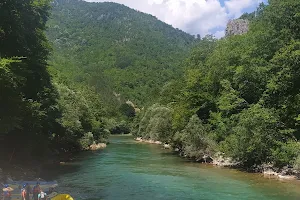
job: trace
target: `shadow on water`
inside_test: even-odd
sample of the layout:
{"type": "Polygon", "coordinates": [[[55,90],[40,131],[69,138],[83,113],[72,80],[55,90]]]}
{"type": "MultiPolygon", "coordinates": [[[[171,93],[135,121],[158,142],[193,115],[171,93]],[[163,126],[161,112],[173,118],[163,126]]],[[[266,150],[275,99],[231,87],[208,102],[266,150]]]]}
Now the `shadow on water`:
{"type": "Polygon", "coordinates": [[[96,151],[98,152],[82,152],[72,155],[73,157],[72,161],[67,162],[63,162],[59,165],[57,165],[46,168],[42,171],[40,176],[44,179],[47,180],[51,181],[55,180],[60,177],[64,175],[73,174],[78,172],[84,167],[82,164],[84,161],[89,159],[93,159],[101,154],[101,151],[96,151]]]}

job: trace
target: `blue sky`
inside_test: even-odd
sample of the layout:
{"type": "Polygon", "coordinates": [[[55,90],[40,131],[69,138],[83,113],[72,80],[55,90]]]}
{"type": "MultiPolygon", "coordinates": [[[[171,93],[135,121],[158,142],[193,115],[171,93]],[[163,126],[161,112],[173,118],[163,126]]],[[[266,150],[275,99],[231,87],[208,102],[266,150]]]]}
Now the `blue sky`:
{"type": "Polygon", "coordinates": [[[226,25],[229,19],[240,17],[241,13],[254,11],[259,3],[267,0],[85,0],[91,2],[100,2],[109,1],[123,4],[127,6],[143,12],[151,14],[155,16],[159,19],[175,27],[194,35],[199,34],[203,36],[207,34],[213,34],[218,38],[223,36],[226,25]]]}

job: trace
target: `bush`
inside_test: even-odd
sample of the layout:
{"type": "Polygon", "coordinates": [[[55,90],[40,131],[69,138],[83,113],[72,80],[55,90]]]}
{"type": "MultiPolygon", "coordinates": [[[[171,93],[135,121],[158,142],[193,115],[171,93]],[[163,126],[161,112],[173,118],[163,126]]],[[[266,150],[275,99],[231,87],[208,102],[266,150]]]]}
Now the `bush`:
{"type": "Polygon", "coordinates": [[[143,116],[139,124],[139,129],[137,135],[146,138],[156,140],[160,140],[164,142],[170,142],[173,136],[172,125],[172,111],[170,108],[156,104],[147,109],[147,110],[143,116]]]}
{"type": "Polygon", "coordinates": [[[216,145],[214,141],[212,139],[210,135],[210,128],[208,125],[204,125],[197,115],[193,115],[189,121],[189,122],[185,128],[181,132],[177,132],[174,137],[174,142],[178,143],[176,144],[181,144],[181,147],[184,152],[188,157],[195,158],[196,160],[201,159],[205,156],[211,156],[215,153],[216,149],[216,145]]]}
{"type": "Polygon", "coordinates": [[[94,142],[94,137],[92,133],[90,132],[86,133],[84,135],[79,141],[80,146],[82,150],[89,150],[91,144],[92,145],[94,142]]]}
{"type": "Polygon", "coordinates": [[[272,150],[284,136],[280,133],[279,126],[279,120],[277,115],[272,110],[265,108],[260,105],[253,105],[248,109],[241,112],[238,116],[239,121],[236,126],[232,128],[232,133],[221,145],[224,152],[228,155],[239,161],[246,166],[253,166],[254,164],[258,164],[267,163],[272,161],[272,150]]]}
{"type": "Polygon", "coordinates": [[[300,143],[299,143],[295,141],[290,141],[286,142],[278,142],[278,146],[272,153],[274,164],[278,167],[283,167],[287,165],[288,164],[293,165],[293,164],[297,157],[300,153],[300,143]]]}
{"type": "Polygon", "coordinates": [[[294,169],[299,170],[300,172],[300,153],[294,162],[294,166],[293,164],[294,169]]]}

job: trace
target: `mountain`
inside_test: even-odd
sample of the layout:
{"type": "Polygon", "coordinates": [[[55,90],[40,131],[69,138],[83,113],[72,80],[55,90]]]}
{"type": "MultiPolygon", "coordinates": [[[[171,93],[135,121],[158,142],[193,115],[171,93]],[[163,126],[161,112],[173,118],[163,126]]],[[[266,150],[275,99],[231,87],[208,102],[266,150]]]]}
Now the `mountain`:
{"type": "Polygon", "coordinates": [[[196,41],[195,37],[162,22],[150,15],[137,11],[116,3],[90,3],[83,1],[55,0],[53,4],[52,16],[48,23],[48,38],[52,42],[54,50],[51,60],[51,66],[68,78],[76,83],[94,86],[105,102],[111,102],[114,97],[124,102],[129,99],[140,106],[148,105],[154,101],[158,95],[160,89],[167,81],[179,77],[182,73],[182,68],[180,64],[196,41]]]}

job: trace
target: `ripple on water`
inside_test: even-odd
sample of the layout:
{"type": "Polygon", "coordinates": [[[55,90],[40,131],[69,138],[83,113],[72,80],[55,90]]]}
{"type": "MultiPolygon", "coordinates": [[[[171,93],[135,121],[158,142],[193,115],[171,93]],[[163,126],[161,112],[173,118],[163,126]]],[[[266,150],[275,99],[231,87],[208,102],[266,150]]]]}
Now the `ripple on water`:
{"type": "Polygon", "coordinates": [[[300,185],[296,182],[281,182],[274,180],[265,179],[256,174],[250,174],[228,169],[221,169],[207,165],[203,165],[188,162],[176,156],[156,145],[146,144],[142,144],[134,142],[131,137],[112,137],[110,145],[106,149],[99,152],[80,154],[74,164],[75,170],[61,168],[55,175],[59,183],[61,191],[71,193],[77,199],[96,200],[100,199],[113,200],[151,200],[155,199],[170,200],[182,199],[219,200],[274,200],[290,200],[299,199],[300,195],[300,185]]]}

